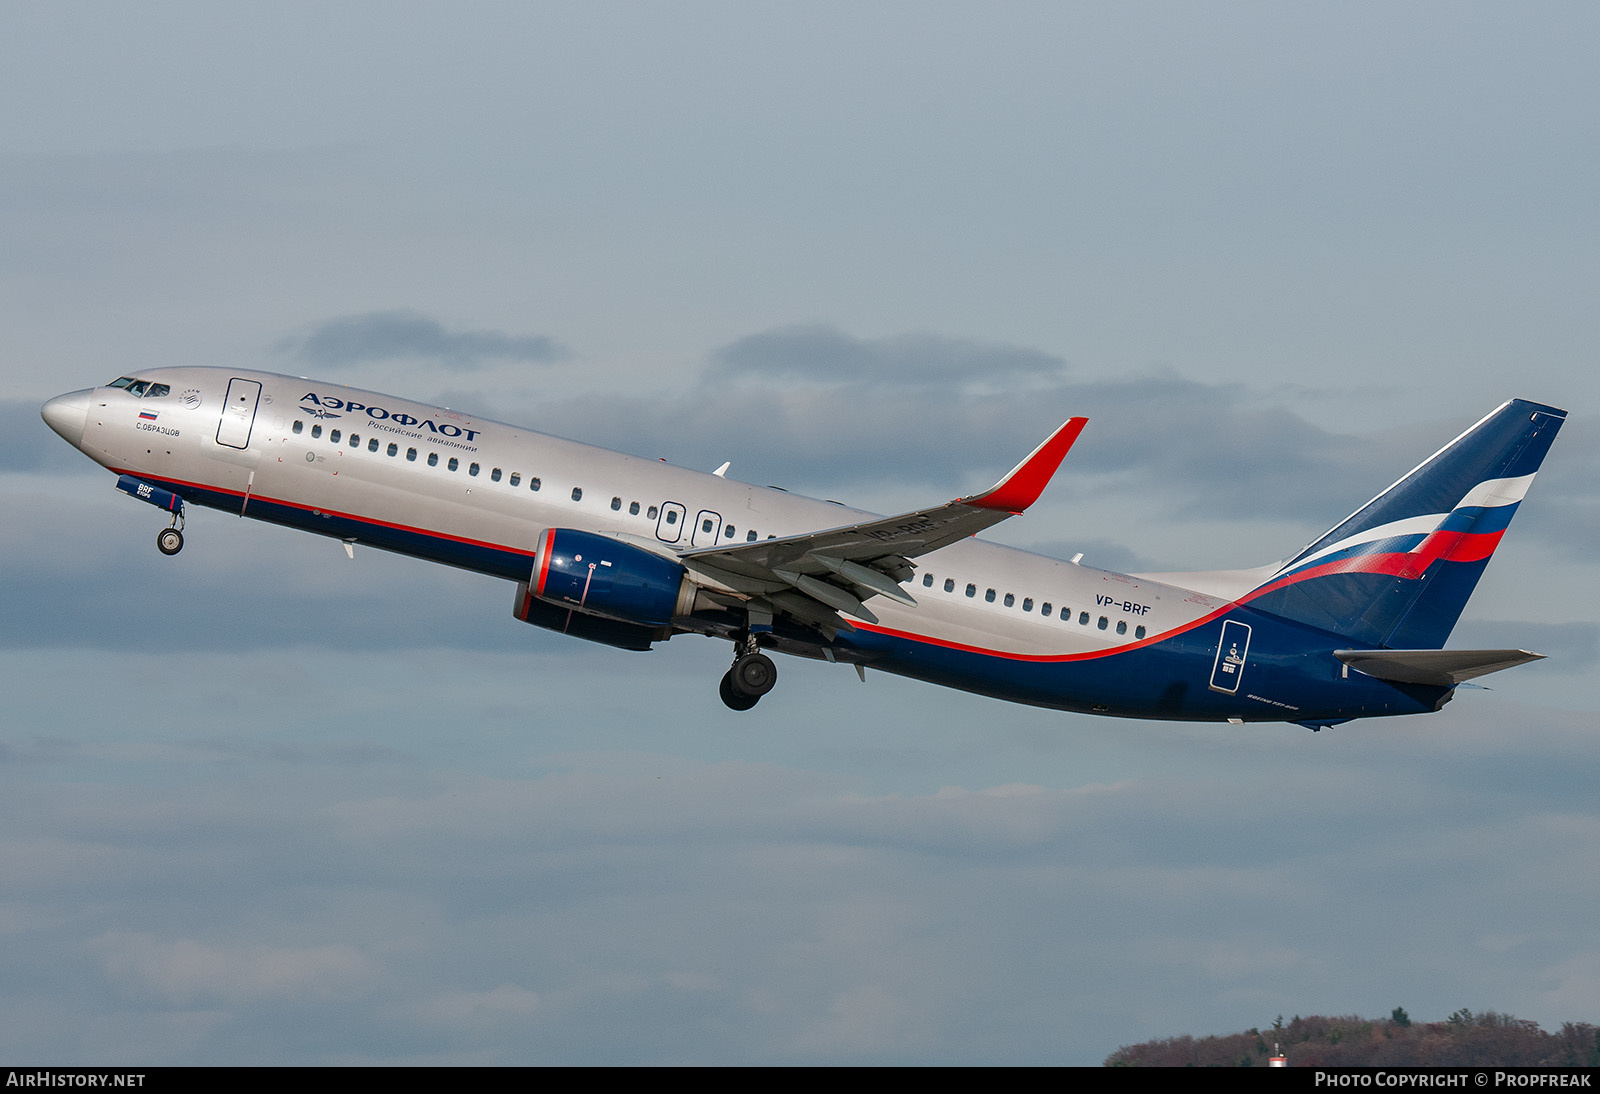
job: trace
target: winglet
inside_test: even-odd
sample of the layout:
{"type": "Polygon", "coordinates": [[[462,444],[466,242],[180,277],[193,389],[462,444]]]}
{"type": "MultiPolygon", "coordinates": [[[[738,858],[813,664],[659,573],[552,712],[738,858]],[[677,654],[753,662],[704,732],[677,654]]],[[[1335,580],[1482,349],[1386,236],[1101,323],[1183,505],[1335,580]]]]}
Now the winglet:
{"type": "Polygon", "coordinates": [[[1087,423],[1088,418],[1074,417],[1067,421],[992,488],[983,493],[962,500],[967,504],[979,508],[1003,511],[1015,514],[1021,513],[1037,500],[1087,423]]]}

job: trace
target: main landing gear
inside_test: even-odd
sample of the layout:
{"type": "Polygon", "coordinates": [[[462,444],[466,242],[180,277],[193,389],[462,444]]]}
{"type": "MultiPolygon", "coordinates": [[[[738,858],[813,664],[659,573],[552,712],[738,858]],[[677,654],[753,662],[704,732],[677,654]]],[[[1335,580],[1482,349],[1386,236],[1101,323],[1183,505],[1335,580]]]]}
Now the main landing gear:
{"type": "Polygon", "coordinates": [[[774,687],[777,677],[776,666],[770,658],[760,652],[752,637],[747,636],[740,641],[734,664],[723,676],[719,686],[719,695],[726,706],[735,711],[745,711],[755,706],[759,699],[774,687]]]}

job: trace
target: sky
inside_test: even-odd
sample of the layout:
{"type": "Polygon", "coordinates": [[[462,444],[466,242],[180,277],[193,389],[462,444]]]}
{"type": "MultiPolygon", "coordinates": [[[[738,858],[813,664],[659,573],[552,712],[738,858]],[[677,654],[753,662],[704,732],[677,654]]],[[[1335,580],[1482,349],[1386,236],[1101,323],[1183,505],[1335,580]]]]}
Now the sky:
{"type": "Polygon", "coordinates": [[[3,718],[0,765],[0,1056],[44,1064],[1097,1063],[1128,1042],[1268,1026],[1277,1015],[1500,1010],[1546,1024],[1600,1020],[1600,703],[1591,680],[1600,660],[1600,306],[1600,12],[1584,4],[1340,3],[10,4],[0,9],[0,458],[3,718]],[[1538,649],[1550,659],[1493,677],[1434,715],[1305,729],[1122,721],[1017,707],[888,676],[783,658],[778,688],[745,715],[715,696],[729,648],[691,635],[638,655],[568,640],[516,622],[507,583],[196,510],[179,557],[154,551],[161,514],[133,503],[38,419],[45,398],[165,364],[280,370],[447,404],[501,420],[887,513],[984,488],[1071,414],[1092,421],[1040,503],[986,538],[1112,568],[1166,570],[1253,566],[1291,555],[1507,397],[1549,402],[1572,413],[1450,644],[1538,649]]]}

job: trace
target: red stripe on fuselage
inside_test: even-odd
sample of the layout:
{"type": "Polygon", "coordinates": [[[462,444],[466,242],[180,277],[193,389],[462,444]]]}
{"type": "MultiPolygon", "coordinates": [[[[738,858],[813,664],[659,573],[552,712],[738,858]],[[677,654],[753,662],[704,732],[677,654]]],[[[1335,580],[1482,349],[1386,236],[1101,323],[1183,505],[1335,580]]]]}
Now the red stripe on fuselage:
{"type": "MultiPolygon", "coordinates": [[[[360,515],[252,493],[249,499],[313,513],[318,513],[371,525],[412,533],[438,539],[520,555],[533,558],[534,552],[519,548],[449,534],[444,532],[397,523],[360,515]]],[[[142,473],[111,468],[115,473],[132,475],[150,481],[203,490],[245,499],[245,492],[208,484],[168,479],[142,473]]]]}

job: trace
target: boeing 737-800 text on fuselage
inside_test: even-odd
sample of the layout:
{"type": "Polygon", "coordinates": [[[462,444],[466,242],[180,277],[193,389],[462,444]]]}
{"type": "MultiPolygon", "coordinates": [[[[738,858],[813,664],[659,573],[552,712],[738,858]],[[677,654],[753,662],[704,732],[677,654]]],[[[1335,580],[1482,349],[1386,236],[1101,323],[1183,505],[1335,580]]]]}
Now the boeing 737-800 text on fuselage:
{"type": "Polygon", "coordinates": [[[268,373],[206,368],[155,369],[48,401],[41,415],[59,435],[118,476],[117,487],[172,514],[157,543],[166,555],[182,549],[185,506],[196,504],[456,566],[515,582],[514,615],[532,624],[632,651],[689,631],[731,639],[736,657],[720,683],[723,702],[748,710],[777,680],[769,650],[884,670],[998,698],[1065,710],[1158,719],[1293,722],[1317,728],[1354,718],[1437,711],[1462,681],[1538,657],[1520,650],[1441,649],[1566,416],[1563,410],[1515,399],[1502,405],[1288,561],[1252,570],[1129,576],[994,545],[972,537],[1034,503],[1086,423],[1071,418],[988,491],[890,518],[611,451],[392,396],[268,373]]]}

